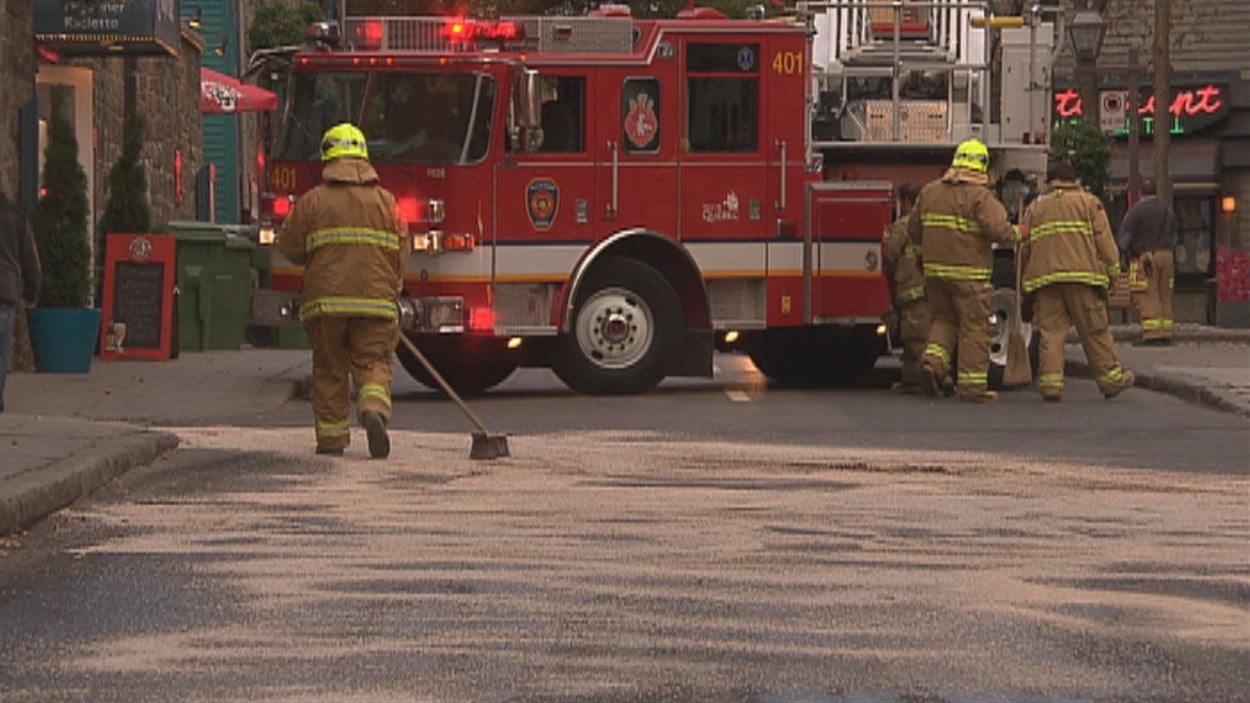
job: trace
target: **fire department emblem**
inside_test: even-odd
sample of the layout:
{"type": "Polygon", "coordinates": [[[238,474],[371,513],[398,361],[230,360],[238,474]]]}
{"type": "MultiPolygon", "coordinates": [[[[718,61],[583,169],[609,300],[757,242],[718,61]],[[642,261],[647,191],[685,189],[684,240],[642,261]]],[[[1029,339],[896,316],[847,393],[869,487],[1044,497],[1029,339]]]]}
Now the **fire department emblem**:
{"type": "Polygon", "coordinates": [[[755,67],[755,53],[751,46],[744,46],[739,49],[737,56],[737,63],[740,70],[746,72],[753,71],[755,67]]]}
{"type": "Polygon", "coordinates": [[[143,237],[136,237],[130,241],[127,247],[127,253],[129,258],[134,261],[143,261],[147,259],[152,255],[153,249],[153,244],[150,239],[143,237]]]}
{"type": "Polygon", "coordinates": [[[551,228],[557,213],[559,194],[557,185],[554,180],[547,178],[535,178],[527,185],[527,213],[533,227],[539,231],[545,231],[551,228]]]}
{"type": "Polygon", "coordinates": [[[656,148],[655,142],[658,134],[658,119],[656,114],[654,102],[649,94],[640,91],[634,98],[628,100],[628,105],[623,127],[626,136],[634,150],[648,150],[656,148]]]}

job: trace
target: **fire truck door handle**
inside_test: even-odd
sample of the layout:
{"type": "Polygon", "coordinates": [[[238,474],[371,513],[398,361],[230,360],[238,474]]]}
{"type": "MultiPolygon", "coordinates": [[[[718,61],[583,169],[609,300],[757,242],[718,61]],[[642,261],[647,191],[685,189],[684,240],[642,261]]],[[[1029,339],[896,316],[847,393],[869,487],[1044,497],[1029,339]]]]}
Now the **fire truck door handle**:
{"type": "Polygon", "coordinates": [[[607,141],[607,148],[611,155],[611,198],[607,208],[606,216],[609,220],[613,219],[618,211],[619,199],[619,146],[617,142],[613,141],[607,141]]]}
{"type": "Polygon", "coordinates": [[[786,178],[787,164],[787,143],[783,140],[776,140],[774,144],[775,148],[779,153],[780,159],[780,193],[779,200],[776,204],[777,211],[784,210],[787,205],[787,182],[786,178]]]}

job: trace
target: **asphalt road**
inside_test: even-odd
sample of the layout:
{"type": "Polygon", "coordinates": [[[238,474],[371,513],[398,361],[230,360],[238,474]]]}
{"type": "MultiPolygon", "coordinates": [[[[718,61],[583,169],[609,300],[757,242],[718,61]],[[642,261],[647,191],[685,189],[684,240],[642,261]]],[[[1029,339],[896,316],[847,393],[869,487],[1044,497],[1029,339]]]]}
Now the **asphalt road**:
{"type": "Polygon", "coordinates": [[[608,399],[577,396],[547,384],[541,372],[523,372],[474,406],[492,428],[510,432],[511,459],[470,462],[466,422],[445,399],[400,381],[391,461],[368,461],[360,440],[343,460],[312,456],[307,405],[292,402],[262,427],[180,427],[181,451],[136,471],[0,547],[0,699],[7,701],[275,700],[280,701],[1249,701],[1243,678],[1250,655],[1250,484],[1245,463],[1246,420],[1142,391],[1108,404],[1087,381],[1074,381],[1060,407],[1019,392],[990,407],[891,396],[873,388],[830,391],[771,390],[725,356],[717,381],[673,382],[647,396],[608,399]]]}

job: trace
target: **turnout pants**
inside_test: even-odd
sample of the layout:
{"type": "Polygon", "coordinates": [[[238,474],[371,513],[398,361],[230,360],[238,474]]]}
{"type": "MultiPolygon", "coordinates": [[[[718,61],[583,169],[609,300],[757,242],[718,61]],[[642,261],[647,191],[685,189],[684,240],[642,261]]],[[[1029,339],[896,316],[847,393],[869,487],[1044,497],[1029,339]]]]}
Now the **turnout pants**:
{"type": "Polygon", "coordinates": [[[919,385],[922,381],[921,368],[931,323],[928,301],[922,297],[902,304],[899,309],[900,336],[903,349],[901,358],[902,366],[900,382],[910,385],[919,385]]]}
{"type": "Polygon", "coordinates": [[[312,350],[313,372],[312,403],[318,449],[346,448],[350,443],[350,423],[351,389],[353,381],[356,389],[357,421],[367,412],[377,412],[389,426],[391,415],[391,389],[392,375],[391,356],[398,342],[398,326],[395,321],[376,317],[354,317],[318,316],[304,322],[312,350]]]}
{"type": "Polygon", "coordinates": [[[1132,298],[1141,320],[1144,340],[1160,339],[1171,340],[1174,324],[1172,306],[1172,294],[1174,267],[1174,255],[1171,250],[1162,249],[1150,252],[1151,265],[1147,271],[1141,258],[1133,259],[1130,263],[1130,287],[1132,298]]]}
{"type": "Polygon", "coordinates": [[[1070,327],[1075,326],[1093,376],[1103,394],[1116,392],[1123,384],[1123,371],[1116,357],[1109,325],[1106,305],[1099,291],[1090,285],[1078,283],[1058,283],[1042,287],[1034,293],[1034,324],[1040,335],[1038,381],[1038,389],[1044,397],[1060,397],[1064,389],[1065,340],[1070,327]]]}
{"type": "Polygon", "coordinates": [[[978,396],[987,393],[990,335],[990,306],[991,284],[987,281],[956,280],[928,277],[925,286],[932,320],[923,361],[928,363],[938,377],[943,378],[949,373],[952,355],[957,351],[958,370],[956,376],[957,389],[961,397],[978,396]]]}

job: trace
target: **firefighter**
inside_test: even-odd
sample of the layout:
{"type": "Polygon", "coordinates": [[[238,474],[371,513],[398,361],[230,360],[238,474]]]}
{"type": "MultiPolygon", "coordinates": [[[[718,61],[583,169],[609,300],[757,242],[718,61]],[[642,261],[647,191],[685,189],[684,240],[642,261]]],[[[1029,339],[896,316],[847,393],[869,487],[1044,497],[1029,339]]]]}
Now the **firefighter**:
{"type": "Polygon", "coordinates": [[[1156,196],[1156,183],[1151,179],[1143,179],[1141,189],[1144,197],[1129,209],[1120,225],[1120,243],[1129,258],[1129,289],[1141,320],[1143,336],[1135,345],[1166,346],[1170,344],[1173,331],[1172,294],[1174,263],[1174,250],[1178,240],[1176,219],[1171,209],[1156,196]]]}
{"type": "Polygon", "coordinates": [[[1070,326],[1075,327],[1098,386],[1107,399],[1113,398],[1134,384],[1134,374],[1122,368],[1116,358],[1106,305],[1107,291],[1111,282],[1119,273],[1119,255],[1106,213],[1098,198],[1084,191],[1077,181],[1075,169],[1069,161],[1055,160],[1046,173],[1049,192],[1036,200],[1026,209],[1021,221],[1022,242],[1020,248],[1023,291],[1030,302],[1023,307],[1032,309],[1033,326],[1040,332],[1040,353],[1037,385],[1042,397],[1048,402],[1059,402],[1064,389],[1065,340],[1070,326]]]}
{"type": "Polygon", "coordinates": [[[298,200],[279,232],[277,244],[284,257],[304,266],[300,315],[312,350],[313,372],[312,398],[317,454],[341,455],[350,442],[351,382],[356,386],[357,420],[366,430],[370,457],[383,458],[389,455],[390,444],[387,429],[391,416],[391,354],[398,342],[397,298],[402,289],[402,277],[409,248],[406,228],[400,219],[393,195],[378,184],[378,175],[369,162],[365,137],[357,127],[345,122],[326,130],[321,143],[322,183],[298,200]]]}
{"type": "Polygon", "coordinates": [[[1017,235],[1005,208],[988,187],[988,149],[980,140],[970,139],[960,144],[945,175],[923,187],[907,223],[910,240],[921,248],[926,295],[932,319],[922,367],[922,389],[929,395],[953,394],[948,381],[952,356],[957,353],[958,363],[955,386],[961,401],[995,403],[998,394],[988,389],[992,247],[992,242],[1013,243],[1017,235]]]}
{"type": "Polygon", "coordinates": [[[893,294],[894,307],[899,321],[899,331],[903,347],[901,379],[892,385],[891,391],[903,394],[918,394],[922,392],[922,361],[931,321],[925,293],[924,275],[920,267],[920,249],[908,239],[907,220],[920,189],[909,182],[898,188],[899,218],[886,230],[883,250],[893,294]]]}

